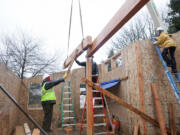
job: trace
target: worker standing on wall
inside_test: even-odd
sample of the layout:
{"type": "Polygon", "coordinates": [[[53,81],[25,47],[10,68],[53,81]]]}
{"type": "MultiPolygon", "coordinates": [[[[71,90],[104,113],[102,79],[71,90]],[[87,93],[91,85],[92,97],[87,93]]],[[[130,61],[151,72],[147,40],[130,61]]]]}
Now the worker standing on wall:
{"type": "Polygon", "coordinates": [[[166,62],[167,66],[172,68],[172,73],[177,73],[176,64],[175,56],[174,55],[176,48],[175,42],[173,40],[167,33],[165,33],[163,28],[159,27],[158,29],[157,27],[157,33],[159,37],[155,39],[158,40],[153,43],[159,45],[164,48],[162,52],[162,56],[163,58],[166,62]],[[170,54],[170,58],[171,57],[169,60],[168,54],[170,54]]]}
{"type": "Polygon", "coordinates": [[[63,78],[59,78],[58,80],[52,80],[50,79],[50,75],[46,74],[43,75],[43,81],[41,87],[42,95],[41,97],[41,101],[44,113],[44,116],[42,128],[47,132],[52,132],[51,128],[50,130],[51,124],[51,123],[53,112],[53,105],[56,104],[56,97],[55,95],[54,88],[52,88],[62,82],[64,82],[68,75],[67,73],[66,73],[63,78]]]}
{"type": "MultiPolygon", "coordinates": [[[[97,83],[98,77],[98,67],[96,63],[96,62],[93,61],[93,55],[92,58],[92,82],[97,83]]],[[[85,74],[86,76],[86,62],[79,62],[77,59],[75,60],[78,65],[83,66],[85,67],[85,74]]]]}

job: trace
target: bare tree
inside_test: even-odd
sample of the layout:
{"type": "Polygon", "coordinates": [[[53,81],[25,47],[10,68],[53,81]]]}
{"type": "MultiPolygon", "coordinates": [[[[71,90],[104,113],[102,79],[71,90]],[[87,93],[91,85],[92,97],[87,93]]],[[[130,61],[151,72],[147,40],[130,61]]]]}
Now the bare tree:
{"type": "Polygon", "coordinates": [[[133,18],[133,20],[125,26],[119,31],[117,36],[113,39],[110,41],[112,41],[112,45],[115,52],[118,52],[116,51],[121,50],[126,46],[136,41],[141,40],[147,39],[153,37],[151,36],[155,35],[155,27],[152,20],[149,15],[148,15],[144,14],[146,15],[137,16],[133,18]]]}
{"type": "Polygon", "coordinates": [[[56,59],[54,56],[50,56],[47,54],[41,51],[41,45],[40,41],[28,35],[23,32],[22,32],[18,35],[17,33],[16,36],[11,36],[7,35],[2,38],[0,56],[0,61],[2,62],[11,70],[22,79],[26,78],[27,77],[32,77],[36,76],[45,72],[48,73],[55,71],[57,71],[57,69],[55,65],[56,59]]]}

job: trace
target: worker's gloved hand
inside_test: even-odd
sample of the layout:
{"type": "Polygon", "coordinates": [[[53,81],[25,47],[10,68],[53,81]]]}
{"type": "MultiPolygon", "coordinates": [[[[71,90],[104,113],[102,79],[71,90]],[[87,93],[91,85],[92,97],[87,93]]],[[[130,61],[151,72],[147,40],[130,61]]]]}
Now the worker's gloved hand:
{"type": "Polygon", "coordinates": [[[68,75],[68,73],[66,72],[63,77],[65,79],[67,79],[68,75]]]}

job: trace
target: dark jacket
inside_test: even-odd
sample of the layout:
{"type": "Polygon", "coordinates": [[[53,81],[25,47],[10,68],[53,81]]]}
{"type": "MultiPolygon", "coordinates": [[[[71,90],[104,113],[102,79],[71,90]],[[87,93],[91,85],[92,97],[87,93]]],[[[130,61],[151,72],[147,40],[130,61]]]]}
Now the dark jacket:
{"type": "MultiPolygon", "coordinates": [[[[43,80],[42,85],[41,83],[41,88],[44,84],[45,83],[46,83],[44,87],[46,90],[47,90],[57,85],[62,82],[64,82],[64,78],[58,78],[60,79],[49,81],[43,80]]],[[[54,100],[50,100],[52,101],[43,101],[43,103],[47,103],[54,104],[57,102],[54,100]]]]}
{"type": "MultiPolygon", "coordinates": [[[[96,63],[96,61],[95,63],[92,59],[92,75],[97,75],[98,73],[98,67],[96,63]]],[[[86,77],[86,62],[80,62],[77,60],[75,60],[78,65],[83,66],[85,67],[85,75],[86,77]]]]}

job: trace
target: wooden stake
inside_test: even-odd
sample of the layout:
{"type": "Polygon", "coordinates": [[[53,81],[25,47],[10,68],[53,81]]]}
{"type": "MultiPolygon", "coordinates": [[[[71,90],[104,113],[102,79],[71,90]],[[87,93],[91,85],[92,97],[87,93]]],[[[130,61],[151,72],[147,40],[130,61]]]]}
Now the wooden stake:
{"type": "Polygon", "coordinates": [[[139,124],[136,124],[134,130],[134,135],[138,135],[139,133],[139,124]]]}
{"type": "MultiPolygon", "coordinates": [[[[86,96],[87,102],[87,135],[92,135],[93,129],[93,120],[92,122],[93,118],[93,115],[92,108],[93,110],[92,105],[93,107],[92,102],[92,87],[91,87],[88,85],[86,85],[87,92],[86,96]]],[[[92,62],[90,58],[87,58],[86,67],[86,72],[87,78],[88,80],[92,80],[92,62]]]]}
{"type": "Polygon", "coordinates": [[[171,135],[176,135],[177,134],[176,129],[176,124],[174,112],[174,107],[172,103],[169,103],[170,119],[170,123],[171,135]]]}
{"type": "Polygon", "coordinates": [[[155,83],[151,83],[151,86],[155,101],[156,111],[156,112],[160,126],[160,128],[162,135],[167,135],[167,133],[164,120],[161,106],[158,95],[156,87],[156,84],[155,83]]]}
{"type": "MultiPolygon", "coordinates": [[[[114,100],[121,105],[126,108],[135,113],[145,120],[149,122],[155,126],[158,127],[160,127],[158,122],[154,119],[149,116],[140,110],[134,107],[121,99],[115,95],[108,91],[95,84],[91,81],[87,80],[89,79],[83,78],[82,77],[82,82],[83,82],[87,84],[91,87],[95,88],[95,89],[100,91],[101,92],[105,95],[114,100]]],[[[166,127],[167,132],[170,133],[171,133],[170,129],[166,127]]]]}
{"type": "MultiPolygon", "coordinates": [[[[140,109],[143,111],[141,112],[145,112],[144,97],[143,82],[142,68],[141,59],[141,55],[140,51],[139,44],[136,43],[135,45],[136,49],[137,62],[138,76],[139,87],[140,101],[140,109]]],[[[145,135],[147,134],[147,125],[144,119],[142,119],[143,133],[145,135]]]]}

